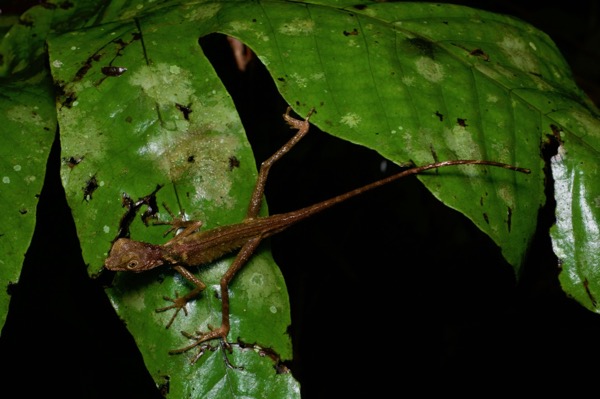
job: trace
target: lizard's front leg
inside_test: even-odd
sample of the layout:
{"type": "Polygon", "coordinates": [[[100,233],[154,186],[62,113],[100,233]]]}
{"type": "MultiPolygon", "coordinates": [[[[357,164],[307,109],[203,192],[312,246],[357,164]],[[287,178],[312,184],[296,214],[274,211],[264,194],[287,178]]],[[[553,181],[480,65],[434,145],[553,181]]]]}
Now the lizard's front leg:
{"type": "Polygon", "coordinates": [[[154,225],[168,225],[172,226],[162,235],[165,236],[172,232],[174,233],[174,237],[168,242],[164,245],[170,245],[184,237],[188,236],[193,233],[199,230],[202,225],[202,221],[192,220],[184,220],[184,211],[181,211],[179,216],[175,216],[166,203],[162,203],[164,207],[171,217],[171,222],[155,222],[154,225]]]}
{"type": "Polygon", "coordinates": [[[156,309],[156,312],[163,312],[168,310],[175,309],[175,311],[165,328],[169,328],[175,319],[179,312],[183,309],[185,316],[188,314],[186,306],[188,302],[196,297],[206,288],[206,284],[201,281],[188,270],[182,266],[177,265],[173,268],[178,271],[182,276],[195,285],[195,288],[186,295],[180,298],[176,292],[176,298],[164,297],[164,299],[173,303],[174,304],[162,308],[156,309]]]}

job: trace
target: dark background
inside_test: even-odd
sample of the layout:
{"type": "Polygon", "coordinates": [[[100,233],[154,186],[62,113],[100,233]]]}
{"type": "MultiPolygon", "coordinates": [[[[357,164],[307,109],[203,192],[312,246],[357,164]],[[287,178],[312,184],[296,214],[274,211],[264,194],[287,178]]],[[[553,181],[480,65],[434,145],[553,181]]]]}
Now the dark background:
{"type": "MultiPolygon", "coordinates": [[[[501,258],[499,249],[459,214],[442,206],[414,179],[406,179],[338,206],[271,239],[271,249],[287,280],[292,308],[292,334],[296,358],[288,365],[301,383],[303,398],[357,396],[360,391],[375,396],[390,391],[397,395],[410,392],[468,392],[485,387],[482,395],[501,389],[584,387],[595,373],[600,351],[594,340],[600,336],[600,317],[567,298],[559,287],[557,265],[547,233],[553,221],[553,203],[540,210],[540,225],[518,283],[510,266],[501,258]]],[[[38,221],[19,284],[11,288],[12,299],[9,315],[0,340],[5,390],[14,388],[32,395],[55,392],[61,397],[94,398],[151,398],[159,396],[130,335],[117,318],[100,285],[87,277],[74,226],[59,180],[59,145],[56,141],[48,163],[48,171],[38,208],[38,221]]],[[[333,196],[393,173],[393,164],[381,173],[382,159],[376,154],[314,130],[272,170],[266,193],[271,213],[286,212],[333,196]]],[[[453,2],[517,16],[551,35],[572,67],[578,84],[598,103],[600,99],[599,73],[600,6],[595,1],[545,2],[540,6],[519,1],[453,2]]],[[[224,57],[222,37],[210,37],[201,42],[234,98],[259,162],[276,150],[291,133],[280,120],[286,106],[263,68],[254,62],[244,74],[236,71],[231,59],[224,57]]],[[[0,5],[4,13],[11,10],[9,1],[0,5]]]]}

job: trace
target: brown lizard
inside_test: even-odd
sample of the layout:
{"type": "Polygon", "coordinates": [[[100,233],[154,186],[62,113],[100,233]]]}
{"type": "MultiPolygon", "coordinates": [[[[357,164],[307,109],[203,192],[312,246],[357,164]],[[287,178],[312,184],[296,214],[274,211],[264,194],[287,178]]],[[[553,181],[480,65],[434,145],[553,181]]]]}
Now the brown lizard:
{"type": "Polygon", "coordinates": [[[236,257],[220,280],[222,311],[221,325],[195,337],[184,332],[185,336],[194,340],[192,344],[180,349],[170,351],[171,354],[182,353],[214,339],[221,339],[227,346],[227,338],[230,328],[228,286],[236,274],[248,261],[262,240],[282,231],[292,225],[345,200],[407,176],[442,167],[457,165],[485,165],[503,168],[530,174],[530,170],[498,162],[481,160],[449,160],[410,168],[396,174],[316,204],[291,212],[261,217],[259,212],[262,205],[264,190],[270,168],[278,160],[306,135],[309,129],[309,119],[312,112],[302,121],[289,116],[289,107],[283,119],[298,132],[272,156],[262,163],[245,219],[239,223],[200,231],[202,223],[198,221],[185,221],[180,218],[175,218],[169,231],[184,229],[164,245],[159,245],[132,240],[128,238],[120,238],[115,241],[105,262],[105,269],[116,271],[143,272],[165,264],[172,267],[196,287],[186,295],[173,299],[165,297],[172,305],[157,309],[158,312],[174,309],[174,313],[167,325],[168,329],[181,309],[187,315],[186,303],[198,296],[207,286],[191,272],[188,268],[210,263],[236,250],[240,250],[236,257]]]}

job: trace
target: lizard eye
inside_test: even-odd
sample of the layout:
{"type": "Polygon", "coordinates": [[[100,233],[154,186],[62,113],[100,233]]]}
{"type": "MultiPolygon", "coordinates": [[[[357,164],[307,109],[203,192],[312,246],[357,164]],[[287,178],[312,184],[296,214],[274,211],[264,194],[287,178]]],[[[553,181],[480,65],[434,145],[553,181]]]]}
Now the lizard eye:
{"type": "Polygon", "coordinates": [[[129,261],[126,266],[127,269],[131,270],[135,269],[138,265],[138,260],[134,260],[136,259],[129,261]]]}

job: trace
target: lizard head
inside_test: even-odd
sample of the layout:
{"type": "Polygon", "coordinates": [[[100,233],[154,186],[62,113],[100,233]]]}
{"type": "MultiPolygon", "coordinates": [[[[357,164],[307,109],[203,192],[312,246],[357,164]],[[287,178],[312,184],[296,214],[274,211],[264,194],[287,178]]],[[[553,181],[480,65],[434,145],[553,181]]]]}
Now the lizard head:
{"type": "Polygon", "coordinates": [[[113,244],[108,257],[105,261],[104,265],[106,269],[113,271],[122,271],[141,272],[155,268],[163,264],[162,254],[160,248],[160,246],[132,240],[125,238],[120,238],[113,244]]]}

